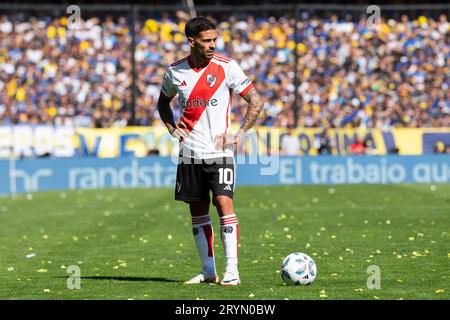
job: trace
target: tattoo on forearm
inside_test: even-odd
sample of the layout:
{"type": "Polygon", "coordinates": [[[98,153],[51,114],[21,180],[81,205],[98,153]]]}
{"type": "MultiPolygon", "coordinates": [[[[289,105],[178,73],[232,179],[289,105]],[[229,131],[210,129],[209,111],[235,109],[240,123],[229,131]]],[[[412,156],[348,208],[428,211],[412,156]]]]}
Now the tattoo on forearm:
{"type": "Polygon", "coordinates": [[[245,132],[252,128],[256,121],[263,107],[263,102],[260,97],[255,88],[251,88],[242,98],[249,104],[247,111],[245,115],[244,122],[240,128],[245,132]]]}

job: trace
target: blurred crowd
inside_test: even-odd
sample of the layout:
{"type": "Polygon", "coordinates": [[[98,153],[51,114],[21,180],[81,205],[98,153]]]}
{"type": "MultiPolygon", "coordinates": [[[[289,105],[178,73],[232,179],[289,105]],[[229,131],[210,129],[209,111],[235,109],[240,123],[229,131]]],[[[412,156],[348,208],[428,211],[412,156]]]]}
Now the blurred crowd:
{"type": "MultiPolygon", "coordinates": [[[[242,19],[231,16],[225,21],[216,21],[219,33],[216,50],[235,59],[254,82],[265,103],[258,125],[282,127],[367,128],[417,127],[450,127],[450,40],[450,25],[445,14],[435,20],[422,16],[414,20],[404,16],[397,20],[384,20],[373,28],[367,27],[365,19],[338,19],[337,15],[321,19],[304,14],[297,24],[298,44],[295,35],[295,20],[286,18],[259,18],[251,16],[242,19]],[[298,73],[298,87],[295,82],[295,67],[298,73]]],[[[137,73],[135,123],[131,122],[132,87],[131,40],[129,24],[126,18],[99,17],[84,20],[75,28],[71,28],[66,17],[49,17],[39,18],[22,15],[0,15],[0,125],[15,124],[49,124],[85,127],[121,127],[129,125],[161,125],[156,106],[164,71],[171,63],[188,55],[189,49],[184,34],[184,26],[190,16],[180,11],[157,19],[139,19],[137,27],[135,60],[137,73]]],[[[246,104],[237,95],[233,100],[232,121],[241,122],[245,114],[246,104]]],[[[175,98],[173,104],[175,117],[180,117],[180,109],[175,98]]]]}

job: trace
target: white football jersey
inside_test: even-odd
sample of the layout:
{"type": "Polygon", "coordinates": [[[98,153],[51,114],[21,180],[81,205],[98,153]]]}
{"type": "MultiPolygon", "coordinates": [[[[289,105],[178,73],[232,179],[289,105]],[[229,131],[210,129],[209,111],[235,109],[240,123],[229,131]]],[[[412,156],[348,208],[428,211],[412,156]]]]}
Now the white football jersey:
{"type": "Polygon", "coordinates": [[[253,86],[251,80],[246,76],[236,61],[215,53],[206,67],[197,69],[193,67],[189,56],[172,64],[165,73],[162,88],[163,94],[170,98],[178,94],[182,113],[181,119],[186,125],[189,132],[188,138],[180,145],[180,155],[200,159],[208,159],[226,156],[233,156],[232,146],[228,146],[226,150],[216,147],[215,137],[220,134],[227,133],[230,126],[231,101],[233,91],[243,97],[253,86]]]}

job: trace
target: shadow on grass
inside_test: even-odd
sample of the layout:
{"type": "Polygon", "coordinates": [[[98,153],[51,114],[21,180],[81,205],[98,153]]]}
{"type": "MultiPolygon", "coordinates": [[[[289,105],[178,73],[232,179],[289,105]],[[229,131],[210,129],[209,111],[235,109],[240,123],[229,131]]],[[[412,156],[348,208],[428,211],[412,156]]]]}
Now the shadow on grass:
{"type": "MultiPolygon", "coordinates": [[[[88,276],[86,277],[80,277],[80,279],[85,280],[106,280],[125,281],[146,282],[166,282],[179,283],[182,281],[170,279],[157,277],[138,277],[116,276],[88,276]]],[[[67,279],[69,277],[60,276],[62,277],[56,277],[59,278],[65,278],[67,279]]]]}

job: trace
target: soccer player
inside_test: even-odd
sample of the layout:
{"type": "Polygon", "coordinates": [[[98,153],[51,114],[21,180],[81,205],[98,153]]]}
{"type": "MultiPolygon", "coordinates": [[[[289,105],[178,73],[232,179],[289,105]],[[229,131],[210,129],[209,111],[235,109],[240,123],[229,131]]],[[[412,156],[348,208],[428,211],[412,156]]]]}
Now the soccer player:
{"type": "Polygon", "coordinates": [[[233,197],[235,182],[234,148],[254,124],[264,104],[250,80],[235,61],[215,52],[215,43],[217,39],[217,31],[213,22],[203,17],[190,19],[184,28],[190,47],[190,55],[170,65],[165,74],[158,102],[159,115],[172,136],[180,141],[180,150],[176,180],[175,199],[189,204],[192,221],[193,233],[202,264],[202,272],[184,283],[188,284],[209,283],[219,283],[219,278],[216,271],[214,255],[214,236],[209,214],[211,191],[213,204],[217,209],[220,219],[220,232],[226,259],[226,267],[221,284],[233,286],[241,284],[238,269],[238,220],[233,207],[233,197]],[[248,104],[245,118],[238,131],[233,134],[229,133],[232,92],[240,95],[248,104]],[[182,114],[179,123],[175,123],[169,101],[178,93],[182,114]]]}

